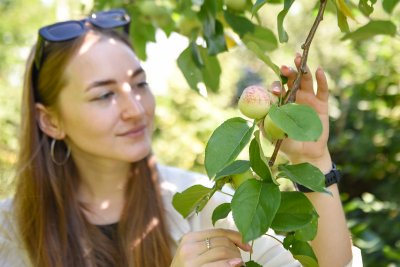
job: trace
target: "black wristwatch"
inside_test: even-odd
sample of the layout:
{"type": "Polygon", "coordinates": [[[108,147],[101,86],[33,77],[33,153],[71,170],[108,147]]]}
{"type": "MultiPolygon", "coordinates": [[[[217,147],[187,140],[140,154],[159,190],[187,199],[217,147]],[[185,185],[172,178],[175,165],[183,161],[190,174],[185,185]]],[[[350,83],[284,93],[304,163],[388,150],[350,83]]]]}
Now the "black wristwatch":
{"type": "MultiPolygon", "coordinates": [[[[333,184],[341,182],[340,181],[341,177],[341,173],[336,167],[335,163],[332,163],[332,168],[330,172],[325,175],[325,187],[327,187],[333,184]]],[[[303,192],[314,192],[314,191],[300,184],[296,183],[295,182],[295,186],[298,191],[303,192]]]]}

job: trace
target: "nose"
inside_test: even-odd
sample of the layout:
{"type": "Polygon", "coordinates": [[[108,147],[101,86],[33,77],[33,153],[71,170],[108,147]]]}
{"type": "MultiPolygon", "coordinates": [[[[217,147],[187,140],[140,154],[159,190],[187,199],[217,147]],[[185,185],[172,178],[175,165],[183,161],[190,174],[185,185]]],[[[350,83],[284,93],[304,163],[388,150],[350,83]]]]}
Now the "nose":
{"type": "Polygon", "coordinates": [[[121,118],[124,120],[128,120],[134,118],[138,118],[144,115],[145,111],[143,106],[142,103],[141,95],[139,94],[135,94],[133,90],[129,86],[129,90],[125,87],[122,94],[120,98],[121,114],[121,118]]]}

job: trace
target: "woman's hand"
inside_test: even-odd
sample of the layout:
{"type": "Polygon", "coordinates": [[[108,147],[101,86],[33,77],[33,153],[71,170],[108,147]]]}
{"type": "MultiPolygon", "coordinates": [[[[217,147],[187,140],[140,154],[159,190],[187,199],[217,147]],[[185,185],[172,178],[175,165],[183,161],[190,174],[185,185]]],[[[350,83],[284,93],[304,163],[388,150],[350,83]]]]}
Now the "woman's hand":
{"type": "Polygon", "coordinates": [[[210,230],[188,233],[182,238],[172,262],[171,267],[228,267],[241,266],[243,263],[239,249],[239,248],[245,251],[250,251],[252,247],[248,244],[243,244],[241,240],[242,238],[239,232],[225,229],[214,229],[210,230]]]}
{"type": "MultiPolygon", "coordinates": [[[[315,142],[302,142],[293,140],[288,138],[284,140],[281,147],[281,151],[287,155],[290,161],[294,164],[304,162],[308,162],[320,168],[324,172],[331,170],[331,160],[327,145],[329,134],[328,100],[329,96],[327,81],[324,73],[322,69],[318,68],[315,73],[317,84],[317,90],[315,94],[313,87],[313,79],[311,73],[307,66],[307,73],[303,74],[299,89],[296,94],[296,103],[310,106],[316,111],[319,116],[323,126],[323,131],[319,139],[315,142]]],[[[294,82],[297,74],[295,70],[286,66],[282,66],[281,69],[282,74],[288,78],[288,87],[292,88],[294,82]]],[[[284,93],[280,87],[280,83],[273,83],[272,88],[272,92],[277,95],[284,93]]],[[[300,66],[301,55],[297,53],[294,62],[298,70],[300,66]]]]}

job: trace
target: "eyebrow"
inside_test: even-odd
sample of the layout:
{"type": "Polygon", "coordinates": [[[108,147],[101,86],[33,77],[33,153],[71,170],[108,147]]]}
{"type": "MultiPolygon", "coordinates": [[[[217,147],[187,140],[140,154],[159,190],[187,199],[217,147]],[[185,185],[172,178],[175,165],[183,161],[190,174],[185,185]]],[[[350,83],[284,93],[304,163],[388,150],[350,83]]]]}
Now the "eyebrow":
{"type": "MultiPolygon", "coordinates": [[[[93,82],[84,90],[87,91],[88,91],[93,88],[101,86],[113,84],[117,84],[117,81],[114,79],[107,79],[105,80],[101,80],[93,82]]],[[[130,78],[131,79],[143,73],[145,73],[144,71],[141,67],[137,69],[130,75],[129,79],[130,78]]]]}

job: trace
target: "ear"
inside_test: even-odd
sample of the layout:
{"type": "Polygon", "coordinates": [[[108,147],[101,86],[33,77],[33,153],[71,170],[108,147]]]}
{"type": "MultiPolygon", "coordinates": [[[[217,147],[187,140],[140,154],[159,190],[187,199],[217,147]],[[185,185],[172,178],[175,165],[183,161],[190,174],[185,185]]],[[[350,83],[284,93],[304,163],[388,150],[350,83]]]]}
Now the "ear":
{"type": "Polygon", "coordinates": [[[44,133],[50,137],[51,137],[58,140],[65,138],[65,132],[63,131],[61,123],[55,112],[44,106],[44,105],[40,103],[36,103],[35,105],[37,117],[36,118],[40,128],[44,133]]]}

